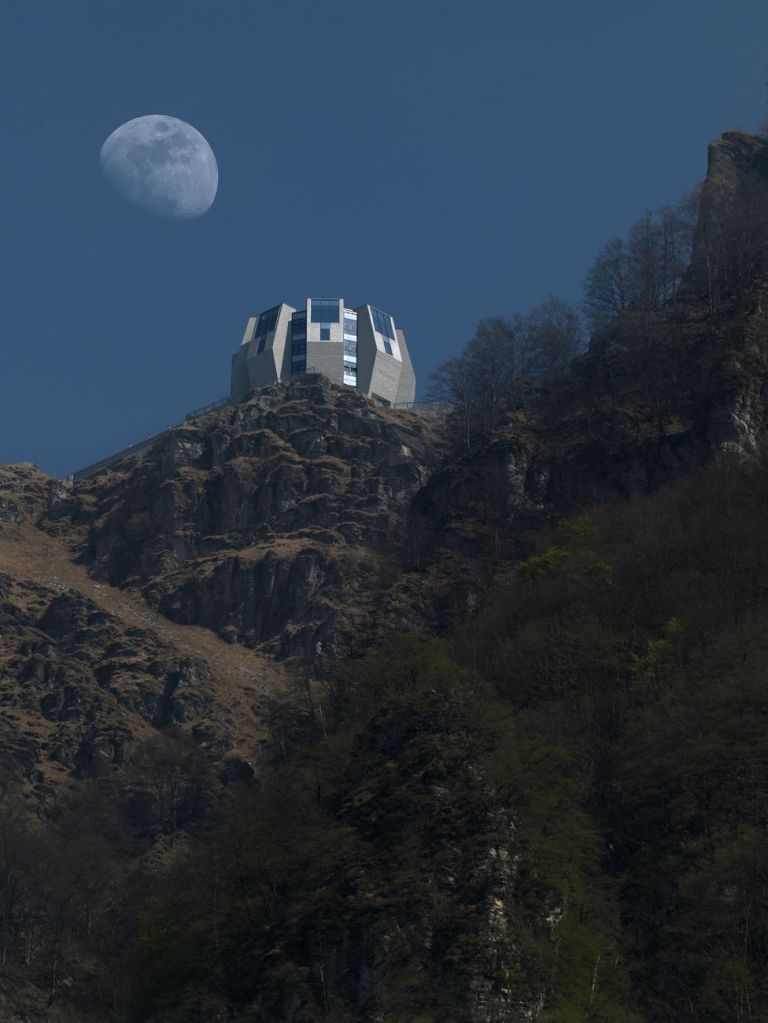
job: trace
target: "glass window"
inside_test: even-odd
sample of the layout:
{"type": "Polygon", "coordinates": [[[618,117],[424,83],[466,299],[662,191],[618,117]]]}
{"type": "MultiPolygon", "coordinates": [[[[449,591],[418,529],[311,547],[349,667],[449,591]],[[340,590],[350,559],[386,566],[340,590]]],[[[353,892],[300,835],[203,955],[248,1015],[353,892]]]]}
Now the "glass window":
{"type": "Polygon", "coordinates": [[[253,339],[258,342],[257,349],[257,353],[263,352],[267,341],[268,335],[274,331],[280,307],[278,306],[259,314],[259,315],[253,339]]]}
{"type": "Polygon", "coordinates": [[[312,322],[321,323],[338,323],[340,319],[340,299],[311,299],[311,318],[312,322]]]}
{"type": "Polygon", "coordinates": [[[393,352],[391,344],[389,340],[385,338],[383,341],[385,351],[388,355],[393,356],[393,352]]]}
{"type": "Polygon", "coordinates": [[[371,307],[372,316],[375,330],[390,340],[394,340],[395,337],[394,326],[391,316],[377,309],[371,307]]]}
{"type": "Polygon", "coordinates": [[[320,326],[320,341],[330,341],[330,326],[320,326]]]}

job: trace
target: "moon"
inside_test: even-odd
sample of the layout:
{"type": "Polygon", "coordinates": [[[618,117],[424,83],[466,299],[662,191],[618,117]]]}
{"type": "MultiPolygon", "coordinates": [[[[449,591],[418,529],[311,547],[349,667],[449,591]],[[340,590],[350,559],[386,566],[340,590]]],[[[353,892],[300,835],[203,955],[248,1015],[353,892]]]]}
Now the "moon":
{"type": "Polygon", "coordinates": [[[153,214],[176,219],[191,219],[205,214],[214,202],[218,185],[218,168],[214,153],[204,136],[192,126],[184,121],[168,115],[150,114],[127,121],[110,134],[101,148],[100,163],[106,178],[121,195],[132,203],[153,214]]]}

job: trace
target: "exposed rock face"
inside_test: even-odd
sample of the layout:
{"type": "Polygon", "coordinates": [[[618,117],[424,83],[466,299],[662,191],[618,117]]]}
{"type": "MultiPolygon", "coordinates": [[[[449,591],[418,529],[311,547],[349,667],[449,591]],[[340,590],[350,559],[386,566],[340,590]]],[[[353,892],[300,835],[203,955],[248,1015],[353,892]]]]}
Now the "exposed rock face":
{"type": "Polygon", "coordinates": [[[55,592],[46,587],[17,581],[0,574],[0,746],[11,753],[27,779],[36,786],[45,786],[49,776],[69,771],[81,777],[126,764],[132,743],[150,733],[150,726],[165,727],[206,717],[213,701],[212,673],[205,663],[173,654],[158,636],[145,628],[127,628],[77,592],[55,592]]]}
{"type": "Polygon", "coordinates": [[[728,229],[727,220],[732,217],[740,201],[751,201],[756,191],[764,198],[768,195],[768,138],[737,131],[729,131],[711,143],[708,150],[708,162],[706,179],[702,187],[698,221],[694,243],[693,260],[694,267],[706,264],[716,242],[728,229]]]}
{"type": "Polygon", "coordinates": [[[17,529],[25,521],[35,520],[48,510],[59,500],[65,497],[68,491],[67,486],[60,481],[46,476],[32,464],[17,464],[15,465],[0,465],[0,533],[8,533],[17,529]]]}
{"type": "Polygon", "coordinates": [[[265,694],[274,683],[277,673],[266,673],[264,662],[241,648],[232,649],[201,630],[183,630],[166,623],[141,602],[88,578],[84,571],[71,564],[66,546],[21,521],[10,535],[0,537],[0,748],[35,793],[39,807],[52,806],[57,790],[70,778],[101,776],[112,768],[124,768],[137,744],[161,730],[179,728],[198,737],[198,743],[221,769],[228,752],[244,744],[253,758],[264,738],[265,694]]]}
{"type": "Polygon", "coordinates": [[[379,410],[359,395],[318,381],[270,388],[247,403],[211,415],[170,433],[142,463],[126,463],[125,472],[105,472],[77,488],[71,500],[60,504],[51,519],[52,529],[86,526],[83,554],[94,574],[118,585],[138,586],[152,605],[177,622],[203,624],[229,640],[262,645],[280,655],[325,656],[360,645],[355,637],[375,635],[387,578],[400,568],[407,541],[403,529],[412,497],[437,461],[436,433],[428,418],[379,410]]]}

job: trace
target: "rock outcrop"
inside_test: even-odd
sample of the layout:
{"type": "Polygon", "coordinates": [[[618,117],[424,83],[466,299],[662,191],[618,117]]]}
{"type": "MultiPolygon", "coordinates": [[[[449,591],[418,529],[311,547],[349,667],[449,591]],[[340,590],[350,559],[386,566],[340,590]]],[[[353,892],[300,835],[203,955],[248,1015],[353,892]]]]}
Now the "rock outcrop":
{"type": "Polygon", "coordinates": [[[31,464],[0,464],[0,533],[9,534],[16,531],[24,521],[35,521],[58,501],[65,497],[68,491],[67,485],[59,480],[45,476],[38,468],[31,464]]]}
{"type": "Polygon", "coordinates": [[[81,555],[94,577],[139,589],[150,605],[178,623],[205,625],[229,641],[260,646],[273,655],[316,658],[365,647],[394,615],[414,616],[413,606],[398,607],[403,596],[388,592],[404,563],[409,538],[404,531],[412,499],[440,458],[440,433],[429,416],[379,409],[355,393],[335,387],[319,379],[270,388],[244,404],[213,413],[169,433],[142,462],[128,462],[76,486],[72,498],[60,503],[48,520],[52,532],[81,530],[81,555]]]}

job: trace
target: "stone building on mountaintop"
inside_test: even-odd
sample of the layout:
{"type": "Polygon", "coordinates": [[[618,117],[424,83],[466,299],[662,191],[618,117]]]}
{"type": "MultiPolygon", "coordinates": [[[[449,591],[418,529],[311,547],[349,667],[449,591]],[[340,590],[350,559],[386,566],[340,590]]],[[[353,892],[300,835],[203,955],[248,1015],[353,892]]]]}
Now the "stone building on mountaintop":
{"type": "Polygon", "coordinates": [[[408,405],[414,401],[415,377],[403,331],[395,325],[393,317],[370,305],[362,305],[354,309],[346,307],[343,298],[308,298],[303,306],[298,309],[283,303],[249,318],[240,348],[232,359],[231,398],[233,402],[242,401],[251,391],[278,382],[286,382],[305,373],[320,373],[336,384],[350,386],[382,406],[408,405]]]}

